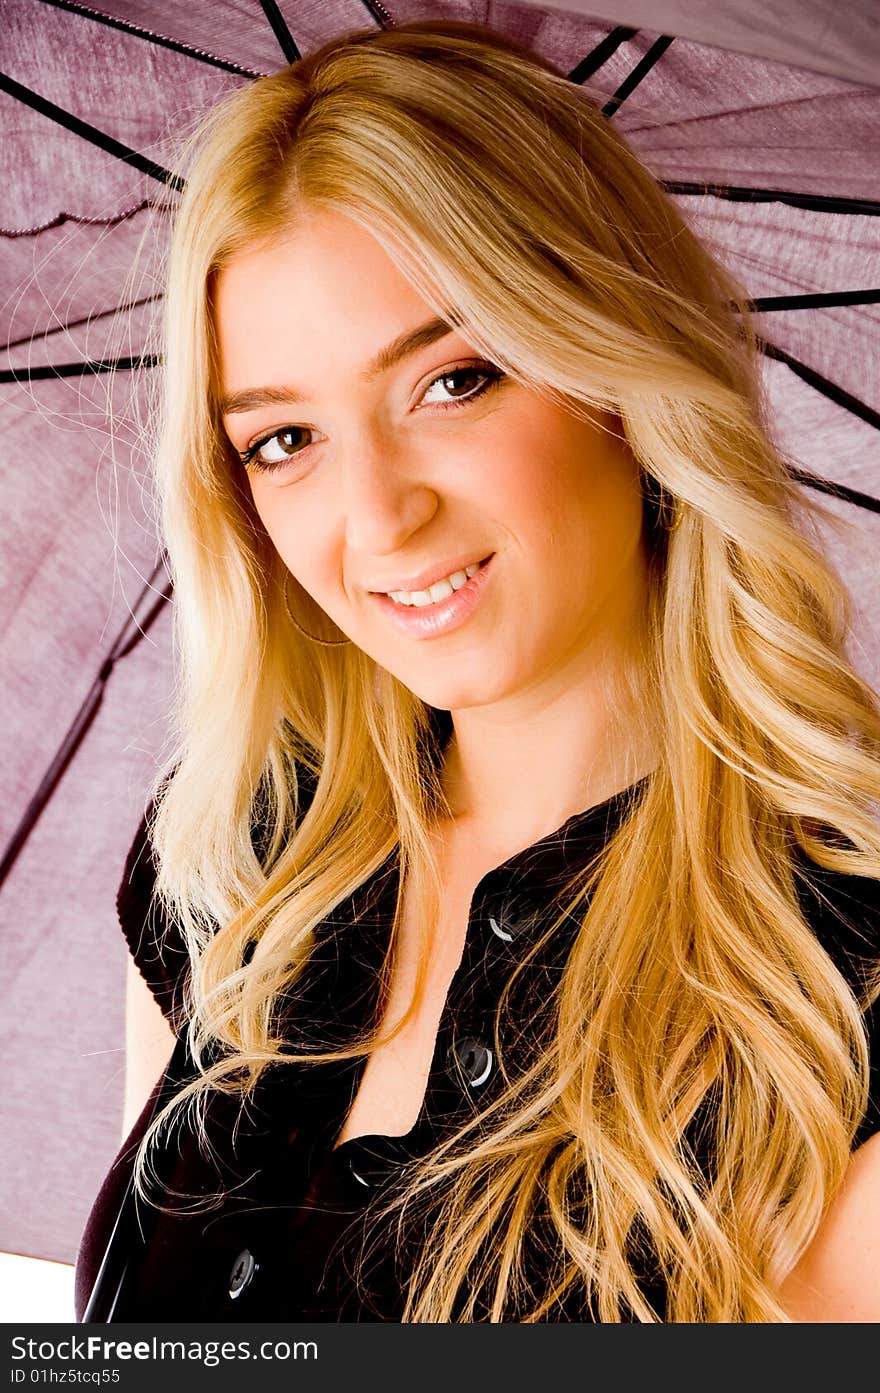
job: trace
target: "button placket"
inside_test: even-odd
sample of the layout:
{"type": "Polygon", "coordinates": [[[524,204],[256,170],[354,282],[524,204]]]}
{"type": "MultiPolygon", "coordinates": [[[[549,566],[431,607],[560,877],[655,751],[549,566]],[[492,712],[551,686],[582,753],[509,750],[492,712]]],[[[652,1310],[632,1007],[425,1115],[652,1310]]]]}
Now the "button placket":
{"type": "Polygon", "coordinates": [[[451,1084],[460,1096],[473,1100],[473,1106],[478,1106],[478,1095],[482,1098],[498,1073],[494,1035],[495,1008],[513,957],[517,956],[516,941],[525,931],[534,909],[495,871],[489,871],[479,884],[472,899],[469,925],[461,962],[453,978],[438,1033],[438,1045],[445,1029],[449,1031],[442,1056],[448,1088],[451,1084]]]}

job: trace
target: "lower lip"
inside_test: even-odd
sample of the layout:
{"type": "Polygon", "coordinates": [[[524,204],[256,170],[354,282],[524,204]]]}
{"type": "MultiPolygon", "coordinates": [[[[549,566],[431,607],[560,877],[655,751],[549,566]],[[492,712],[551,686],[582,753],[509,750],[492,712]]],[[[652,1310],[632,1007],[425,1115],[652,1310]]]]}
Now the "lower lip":
{"type": "Polygon", "coordinates": [[[402,633],[414,638],[430,638],[451,632],[463,625],[473,612],[481,599],[494,558],[494,553],[465,584],[451,595],[434,603],[421,606],[406,606],[398,604],[385,594],[375,593],[374,597],[382,607],[389,619],[402,633]]]}

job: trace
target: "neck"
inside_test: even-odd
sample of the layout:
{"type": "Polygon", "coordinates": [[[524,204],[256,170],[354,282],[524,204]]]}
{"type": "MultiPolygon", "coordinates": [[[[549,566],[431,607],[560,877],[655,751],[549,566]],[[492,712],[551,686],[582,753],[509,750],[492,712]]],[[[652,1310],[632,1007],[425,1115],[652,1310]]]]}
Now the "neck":
{"type": "Polygon", "coordinates": [[[524,698],[501,709],[497,706],[453,712],[453,731],[444,756],[441,784],[449,806],[447,825],[491,840],[528,845],[558,827],[571,816],[600,803],[653,770],[657,763],[658,740],[647,719],[647,705],[640,702],[631,682],[617,680],[610,691],[608,682],[585,689],[567,686],[552,698],[530,706],[524,698]]]}

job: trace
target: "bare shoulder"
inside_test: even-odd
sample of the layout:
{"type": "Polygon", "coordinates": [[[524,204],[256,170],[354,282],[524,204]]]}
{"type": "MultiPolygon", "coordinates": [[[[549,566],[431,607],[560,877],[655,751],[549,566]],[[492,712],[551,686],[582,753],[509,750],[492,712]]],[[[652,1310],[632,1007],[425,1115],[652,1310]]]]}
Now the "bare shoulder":
{"type": "Polygon", "coordinates": [[[880,1135],[879,1131],[861,1145],[853,1154],[842,1186],[829,1208],[812,1243],[779,1289],[781,1302],[791,1319],[797,1322],[880,1322],[880,1135]]]}

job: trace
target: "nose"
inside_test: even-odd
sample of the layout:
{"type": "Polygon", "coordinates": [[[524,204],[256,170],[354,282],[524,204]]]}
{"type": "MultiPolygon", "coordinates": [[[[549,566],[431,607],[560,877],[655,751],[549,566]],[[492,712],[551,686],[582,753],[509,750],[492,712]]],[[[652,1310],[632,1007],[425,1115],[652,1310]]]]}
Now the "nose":
{"type": "Polygon", "coordinates": [[[390,436],[376,430],[361,432],[345,451],[339,471],[339,505],[344,515],[346,544],[352,551],[369,556],[380,556],[398,551],[409,536],[429,522],[439,506],[438,494],[428,475],[428,471],[410,450],[405,457],[401,445],[392,443],[390,436]]]}

